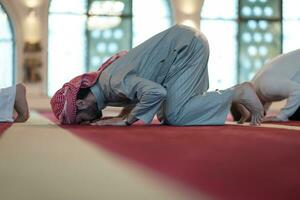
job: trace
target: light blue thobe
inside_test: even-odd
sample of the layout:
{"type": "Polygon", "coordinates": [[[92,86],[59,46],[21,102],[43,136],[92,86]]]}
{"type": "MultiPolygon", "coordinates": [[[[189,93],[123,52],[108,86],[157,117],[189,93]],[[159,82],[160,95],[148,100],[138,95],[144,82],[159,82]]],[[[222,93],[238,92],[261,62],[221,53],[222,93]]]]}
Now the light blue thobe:
{"type": "Polygon", "coordinates": [[[165,124],[176,125],[219,125],[224,124],[232,100],[233,90],[229,89],[224,91],[212,92],[207,92],[209,84],[207,65],[209,54],[209,48],[208,43],[204,35],[182,25],[176,25],[158,34],[131,50],[123,57],[119,59],[109,66],[100,76],[97,83],[92,89],[102,91],[103,97],[97,97],[101,110],[105,106],[124,106],[135,105],[129,116],[142,120],[146,123],[150,123],[157,112],[165,119],[165,124]]]}

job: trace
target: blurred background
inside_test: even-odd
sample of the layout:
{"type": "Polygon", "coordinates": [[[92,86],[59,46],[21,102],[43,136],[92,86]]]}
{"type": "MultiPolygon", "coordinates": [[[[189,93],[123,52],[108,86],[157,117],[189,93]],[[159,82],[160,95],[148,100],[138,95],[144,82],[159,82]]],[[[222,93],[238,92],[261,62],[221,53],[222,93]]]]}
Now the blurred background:
{"type": "Polygon", "coordinates": [[[210,79],[210,90],[227,88],[241,82],[250,80],[259,69],[270,59],[281,53],[285,53],[300,47],[299,35],[300,31],[300,1],[292,0],[0,0],[0,87],[6,87],[23,81],[27,87],[30,106],[34,108],[49,108],[49,97],[67,81],[73,77],[84,72],[94,70],[109,57],[119,51],[132,48],[159,32],[175,24],[184,24],[201,30],[207,37],[210,44],[210,59],[208,64],[210,79]]]}

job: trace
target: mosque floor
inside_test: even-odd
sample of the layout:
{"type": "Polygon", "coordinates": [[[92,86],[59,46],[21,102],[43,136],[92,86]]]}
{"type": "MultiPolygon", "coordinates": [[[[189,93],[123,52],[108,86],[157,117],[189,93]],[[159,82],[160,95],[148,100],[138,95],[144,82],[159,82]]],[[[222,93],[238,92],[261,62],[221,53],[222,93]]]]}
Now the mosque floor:
{"type": "Polygon", "coordinates": [[[30,120],[23,124],[0,124],[0,200],[45,200],[120,199],[149,199],[153,200],[180,199],[186,200],[193,199],[259,200],[300,199],[300,155],[300,122],[268,123],[258,127],[252,127],[247,124],[241,126],[229,121],[223,126],[199,126],[179,127],[161,126],[156,123],[146,126],[139,123],[129,127],[60,126],[49,111],[40,112],[32,111],[30,120]]]}

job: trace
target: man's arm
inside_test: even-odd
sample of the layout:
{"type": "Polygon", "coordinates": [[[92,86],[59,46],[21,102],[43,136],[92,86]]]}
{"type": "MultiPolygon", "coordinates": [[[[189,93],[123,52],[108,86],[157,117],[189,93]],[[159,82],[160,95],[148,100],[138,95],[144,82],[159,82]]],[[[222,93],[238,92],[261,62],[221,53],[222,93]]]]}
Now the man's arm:
{"type": "Polygon", "coordinates": [[[121,87],[119,81],[114,84],[112,80],[112,87],[118,92],[130,99],[137,99],[138,101],[134,108],[130,111],[125,119],[119,117],[119,118],[104,120],[100,120],[92,125],[115,125],[119,126],[130,125],[138,120],[142,120],[146,123],[150,123],[155,115],[158,111],[167,94],[166,89],[159,84],[149,80],[145,79],[133,75],[127,77],[121,83],[121,87]]]}
{"type": "Polygon", "coordinates": [[[162,103],[166,99],[167,92],[165,88],[159,84],[152,81],[135,76],[129,76],[124,82],[124,95],[131,99],[136,99],[139,101],[129,114],[126,119],[127,124],[131,124],[138,120],[141,120],[148,124],[151,122],[155,115],[159,110],[162,103]]]}

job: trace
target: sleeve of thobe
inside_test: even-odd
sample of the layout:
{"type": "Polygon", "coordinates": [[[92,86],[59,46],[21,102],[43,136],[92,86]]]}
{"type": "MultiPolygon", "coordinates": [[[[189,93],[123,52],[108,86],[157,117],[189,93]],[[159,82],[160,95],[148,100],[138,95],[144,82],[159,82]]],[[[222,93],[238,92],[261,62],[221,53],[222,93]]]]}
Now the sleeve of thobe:
{"type": "Polygon", "coordinates": [[[167,94],[166,89],[159,84],[152,81],[135,76],[128,76],[122,83],[122,91],[119,91],[130,99],[137,99],[138,101],[136,105],[129,114],[128,118],[135,118],[143,121],[147,124],[151,122],[155,115],[158,111],[167,94]]]}
{"type": "Polygon", "coordinates": [[[288,118],[293,115],[296,110],[297,110],[300,105],[300,90],[294,90],[290,95],[287,100],[287,102],[286,104],[281,110],[277,117],[279,119],[283,121],[288,121],[288,118]]]}

